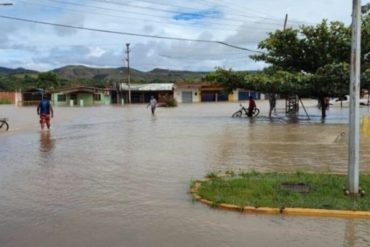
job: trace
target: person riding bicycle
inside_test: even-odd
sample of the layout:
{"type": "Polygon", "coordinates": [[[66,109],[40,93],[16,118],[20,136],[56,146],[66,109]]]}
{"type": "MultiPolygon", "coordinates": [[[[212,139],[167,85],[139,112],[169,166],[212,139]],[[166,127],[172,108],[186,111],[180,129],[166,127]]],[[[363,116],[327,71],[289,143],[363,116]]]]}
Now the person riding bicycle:
{"type": "Polygon", "coordinates": [[[254,116],[253,115],[253,113],[256,107],[256,104],[252,96],[249,96],[249,100],[248,111],[247,115],[250,117],[254,116]]]}
{"type": "Polygon", "coordinates": [[[50,116],[52,119],[53,115],[53,109],[50,103],[47,99],[43,97],[41,101],[39,103],[37,109],[37,113],[40,117],[40,125],[42,130],[44,129],[44,125],[46,124],[48,129],[50,129],[50,116]]]}

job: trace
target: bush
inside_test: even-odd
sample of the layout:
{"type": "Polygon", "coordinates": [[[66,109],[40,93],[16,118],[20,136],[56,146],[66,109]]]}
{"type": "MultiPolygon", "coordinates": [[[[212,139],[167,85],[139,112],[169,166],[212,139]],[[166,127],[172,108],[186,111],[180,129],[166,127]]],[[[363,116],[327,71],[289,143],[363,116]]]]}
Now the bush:
{"type": "Polygon", "coordinates": [[[175,98],[171,97],[166,97],[164,101],[166,105],[166,106],[171,107],[176,107],[178,104],[175,98]]]}

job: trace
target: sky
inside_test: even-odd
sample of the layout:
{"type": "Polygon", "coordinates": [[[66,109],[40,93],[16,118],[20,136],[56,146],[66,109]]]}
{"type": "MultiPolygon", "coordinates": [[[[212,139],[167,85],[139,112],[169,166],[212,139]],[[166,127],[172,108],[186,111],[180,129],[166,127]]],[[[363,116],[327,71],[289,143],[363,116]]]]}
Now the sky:
{"type": "MultiPolygon", "coordinates": [[[[126,43],[130,44],[130,67],[143,71],[149,71],[155,68],[174,70],[209,71],[219,67],[237,70],[261,70],[266,64],[251,60],[248,56],[258,51],[258,43],[267,37],[268,33],[283,28],[285,15],[288,15],[287,27],[297,27],[301,25],[316,25],[324,19],[343,22],[348,25],[351,21],[352,1],[347,0],[219,0],[80,0],[0,0],[0,67],[23,68],[41,71],[46,71],[69,65],[84,65],[92,67],[118,67],[127,66],[126,43]],[[238,49],[221,44],[222,42],[243,49],[238,49]],[[3,3],[13,3],[4,7],[3,3]]],[[[363,5],[370,2],[370,0],[362,0],[363,5]]]]}

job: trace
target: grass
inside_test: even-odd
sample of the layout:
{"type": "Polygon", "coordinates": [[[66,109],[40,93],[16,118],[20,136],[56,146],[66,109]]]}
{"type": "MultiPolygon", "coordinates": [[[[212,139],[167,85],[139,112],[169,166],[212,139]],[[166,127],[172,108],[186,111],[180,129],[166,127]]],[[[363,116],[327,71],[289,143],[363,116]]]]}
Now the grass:
{"type": "Polygon", "coordinates": [[[9,99],[0,99],[0,104],[12,104],[11,100],[9,99]]]}
{"type": "MultiPolygon", "coordinates": [[[[298,172],[289,174],[273,173],[260,173],[254,171],[247,173],[241,173],[232,177],[227,176],[220,177],[212,173],[207,176],[209,180],[202,183],[197,193],[203,198],[212,201],[215,206],[221,203],[225,203],[234,204],[242,207],[247,206],[263,207],[284,208],[288,207],[303,208],[333,209],[344,210],[351,210],[370,211],[370,196],[354,197],[345,195],[343,188],[345,187],[347,180],[346,176],[330,174],[314,174],[302,172],[298,172]],[[283,183],[294,183],[292,184],[303,183],[311,188],[308,193],[303,193],[287,189],[282,186],[283,183]]],[[[370,187],[370,175],[361,175],[360,180],[362,190],[369,191],[370,187]]]]}

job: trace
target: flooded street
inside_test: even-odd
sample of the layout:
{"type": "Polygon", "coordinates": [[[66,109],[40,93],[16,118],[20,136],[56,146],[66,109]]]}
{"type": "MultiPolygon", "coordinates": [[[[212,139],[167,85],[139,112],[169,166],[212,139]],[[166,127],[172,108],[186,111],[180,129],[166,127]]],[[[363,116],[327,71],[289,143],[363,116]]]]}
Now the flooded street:
{"type": "MultiPolygon", "coordinates": [[[[267,102],[256,101],[261,113],[257,119],[234,119],[230,117],[240,106],[236,103],[183,104],[175,108],[158,108],[154,118],[144,105],[73,108],[56,107],[51,131],[40,131],[35,107],[0,106],[0,115],[9,118],[10,132],[0,134],[0,247],[22,247],[107,246],[111,247],[132,246],[200,246],[344,246],[370,246],[370,220],[354,219],[251,215],[212,209],[193,200],[188,193],[190,180],[204,177],[208,172],[222,170],[295,171],[300,170],[347,173],[347,128],[348,108],[330,108],[325,124],[321,122],[320,113],[311,101],[307,103],[307,111],[313,116],[311,120],[305,119],[304,112],[300,112],[300,124],[290,123],[281,112],[285,102],[278,102],[278,115],[271,121],[266,117],[268,113],[267,102]]],[[[370,172],[370,138],[362,135],[360,170],[370,172]]],[[[362,112],[369,114],[369,108],[361,108],[362,112]]]]}

